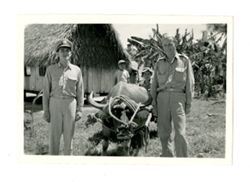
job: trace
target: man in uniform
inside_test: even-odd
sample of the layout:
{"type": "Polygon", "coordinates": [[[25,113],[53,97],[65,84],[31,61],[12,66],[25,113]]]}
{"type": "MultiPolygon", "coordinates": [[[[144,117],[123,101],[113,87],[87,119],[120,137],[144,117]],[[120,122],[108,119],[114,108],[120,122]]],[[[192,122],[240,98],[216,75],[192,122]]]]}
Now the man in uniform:
{"type": "Polygon", "coordinates": [[[83,103],[84,92],[82,76],[81,69],[77,66],[70,63],[72,54],[72,44],[69,40],[65,39],[59,42],[56,48],[56,52],[59,59],[59,63],[49,66],[47,69],[44,82],[43,107],[44,113],[44,119],[50,123],[49,138],[49,155],[59,155],[60,139],[63,134],[64,144],[64,155],[71,155],[71,144],[74,133],[75,121],[81,120],[83,103]]]}
{"type": "Polygon", "coordinates": [[[119,60],[118,63],[118,69],[115,74],[115,84],[119,83],[121,81],[128,83],[129,83],[130,76],[128,71],[126,69],[126,61],[124,60],[119,60]]]}
{"type": "Polygon", "coordinates": [[[162,157],[173,157],[174,155],[172,144],[172,127],[175,132],[174,140],[175,152],[176,157],[188,157],[187,146],[187,141],[185,137],[186,123],[186,114],[190,113],[191,105],[192,98],[194,89],[194,79],[192,67],[191,63],[187,56],[178,54],[176,50],[174,38],[168,36],[164,36],[161,41],[164,53],[164,56],[159,59],[155,66],[154,75],[152,83],[151,93],[153,98],[153,104],[154,110],[158,117],[158,130],[161,143],[162,147],[162,157]]]}

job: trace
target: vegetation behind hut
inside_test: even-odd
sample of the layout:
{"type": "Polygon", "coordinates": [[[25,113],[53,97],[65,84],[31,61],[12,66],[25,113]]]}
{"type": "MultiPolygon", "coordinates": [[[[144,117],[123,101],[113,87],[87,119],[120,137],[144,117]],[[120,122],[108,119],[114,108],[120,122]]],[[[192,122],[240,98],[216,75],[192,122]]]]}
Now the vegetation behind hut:
{"type": "MultiPolygon", "coordinates": [[[[179,33],[179,29],[176,30],[176,34],[175,36],[177,52],[186,54],[191,60],[194,72],[195,80],[196,80],[195,87],[196,92],[197,96],[214,97],[222,94],[226,92],[226,59],[227,55],[226,46],[227,24],[209,24],[207,26],[210,33],[208,35],[208,31],[204,31],[202,39],[198,40],[194,40],[193,31],[189,32],[186,30],[183,36],[179,33]]],[[[156,62],[160,56],[165,55],[161,45],[161,39],[164,35],[159,32],[159,28],[157,24],[156,29],[152,29],[153,33],[152,37],[148,39],[143,39],[139,37],[132,36],[132,37],[128,39],[129,47],[132,45],[136,47],[138,51],[134,57],[138,60],[138,57],[145,66],[153,68],[156,62]]]]}

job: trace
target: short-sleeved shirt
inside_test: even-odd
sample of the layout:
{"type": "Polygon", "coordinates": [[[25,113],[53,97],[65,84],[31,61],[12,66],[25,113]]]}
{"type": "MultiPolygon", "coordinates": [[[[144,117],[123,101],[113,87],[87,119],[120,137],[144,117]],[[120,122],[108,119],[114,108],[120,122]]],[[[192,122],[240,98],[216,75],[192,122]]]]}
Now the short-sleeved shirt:
{"type": "Polygon", "coordinates": [[[176,54],[176,55],[172,62],[171,62],[167,60],[163,57],[159,59],[155,66],[154,75],[152,83],[152,88],[151,92],[154,100],[155,99],[156,99],[157,92],[164,91],[162,90],[169,89],[173,89],[181,91],[186,94],[186,101],[188,105],[191,104],[191,100],[194,90],[194,79],[192,67],[191,63],[187,56],[186,56],[182,54],[176,54]]]}
{"type": "Polygon", "coordinates": [[[60,65],[60,63],[56,64],[55,64],[48,67],[46,72],[44,84],[44,110],[48,109],[49,103],[48,101],[50,97],[65,97],[63,96],[76,98],[78,110],[82,107],[83,103],[84,91],[83,83],[81,70],[78,66],[71,64],[70,64],[65,68],[60,65]]]}
{"type": "Polygon", "coordinates": [[[129,81],[130,76],[128,71],[126,70],[120,70],[120,69],[116,71],[115,76],[115,84],[116,84],[121,81],[128,83],[129,81]]]}

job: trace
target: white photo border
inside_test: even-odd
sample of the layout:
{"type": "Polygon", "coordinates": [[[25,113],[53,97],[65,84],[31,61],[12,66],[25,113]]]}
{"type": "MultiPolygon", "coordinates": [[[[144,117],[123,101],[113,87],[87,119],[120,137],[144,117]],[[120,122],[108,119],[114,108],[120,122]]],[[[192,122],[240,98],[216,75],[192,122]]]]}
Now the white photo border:
{"type": "Polygon", "coordinates": [[[233,160],[233,102],[233,16],[180,16],[150,15],[18,15],[17,20],[17,60],[16,62],[18,70],[17,92],[18,104],[21,108],[17,111],[19,120],[16,123],[17,143],[16,147],[17,161],[21,163],[49,163],[64,164],[68,163],[75,164],[129,164],[136,165],[140,164],[145,165],[180,165],[178,164],[187,165],[231,165],[233,160]],[[149,157],[104,157],[74,156],[45,156],[25,155],[23,149],[23,143],[24,139],[23,132],[23,110],[24,112],[23,103],[23,87],[24,79],[23,75],[24,43],[24,30],[26,25],[35,23],[44,24],[50,24],[57,23],[55,24],[82,23],[92,23],[131,24],[199,24],[220,23],[227,24],[227,76],[226,113],[226,117],[225,158],[171,158],[149,157]]]}

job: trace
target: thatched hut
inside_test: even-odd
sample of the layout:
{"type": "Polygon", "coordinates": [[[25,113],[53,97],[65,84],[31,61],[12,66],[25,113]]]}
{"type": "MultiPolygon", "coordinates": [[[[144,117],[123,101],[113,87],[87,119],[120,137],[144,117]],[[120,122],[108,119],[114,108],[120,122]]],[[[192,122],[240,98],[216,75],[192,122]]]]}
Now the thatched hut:
{"type": "Polygon", "coordinates": [[[55,51],[55,46],[58,40],[66,38],[73,42],[73,63],[79,66],[82,70],[85,89],[85,92],[88,93],[93,90],[96,93],[108,93],[110,89],[113,85],[112,81],[114,72],[117,67],[117,63],[119,59],[123,59],[128,60],[124,52],[114,29],[111,24],[33,24],[27,26],[25,29],[25,55],[24,59],[25,75],[25,91],[40,91],[42,88],[42,84],[46,68],[49,65],[57,62],[55,51]]]}

